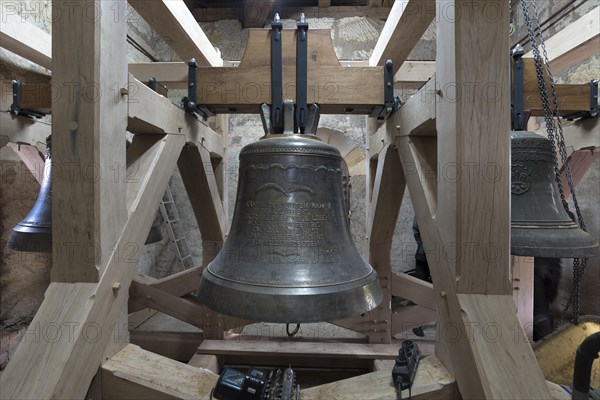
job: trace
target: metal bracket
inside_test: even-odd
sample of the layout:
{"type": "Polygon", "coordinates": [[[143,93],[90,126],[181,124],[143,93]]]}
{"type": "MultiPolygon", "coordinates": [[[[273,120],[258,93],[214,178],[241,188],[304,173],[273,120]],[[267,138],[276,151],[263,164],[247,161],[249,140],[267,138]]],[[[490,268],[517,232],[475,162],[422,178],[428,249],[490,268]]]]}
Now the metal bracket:
{"type": "Polygon", "coordinates": [[[394,79],[393,70],[393,61],[389,59],[384,62],[384,105],[375,107],[369,117],[374,117],[381,120],[390,114],[396,111],[401,107],[402,103],[398,97],[394,95],[394,88],[393,83],[394,79]]]}
{"type": "Polygon", "coordinates": [[[167,97],[168,93],[168,88],[164,85],[156,80],[156,78],[152,77],[150,77],[148,81],[148,87],[153,90],[153,91],[166,97],[167,97]]]}
{"type": "Polygon", "coordinates": [[[12,80],[13,101],[9,109],[9,112],[15,115],[19,115],[28,117],[33,118],[41,118],[47,114],[41,112],[28,109],[24,109],[20,107],[21,99],[21,90],[23,86],[22,82],[18,80],[12,80]]]}
{"type": "Polygon", "coordinates": [[[184,110],[189,113],[193,115],[197,114],[201,116],[205,120],[209,117],[217,115],[211,110],[207,107],[202,105],[197,104],[197,77],[196,75],[198,66],[196,61],[193,57],[188,63],[188,96],[183,98],[183,102],[184,110]]]}
{"type": "Polygon", "coordinates": [[[590,80],[590,112],[582,112],[565,115],[564,118],[568,120],[572,120],[580,118],[596,118],[600,116],[600,113],[598,101],[599,97],[599,80],[590,80]]]}
{"type": "Polygon", "coordinates": [[[282,33],[281,33],[283,26],[278,13],[277,12],[271,25],[272,29],[271,38],[271,97],[272,109],[271,107],[272,127],[273,133],[282,133],[283,131],[284,118],[283,113],[283,95],[282,72],[282,33]]]}
{"type": "Polygon", "coordinates": [[[304,13],[301,13],[300,18],[297,24],[296,63],[296,96],[295,125],[300,133],[305,133],[307,114],[308,109],[307,102],[307,51],[308,53],[307,40],[308,25],[304,13]]]}
{"type": "Polygon", "coordinates": [[[522,58],[524,54],[524,50],[522,46],[518,44],[514,49],[512,53],[512,56],[514,60],[513,83],[513,88],[512,121],[512,129],[518,131],[523,131],[527,129],[527,124],[531,114],[531,110],[524,110],[524,64],[522,58]]]}

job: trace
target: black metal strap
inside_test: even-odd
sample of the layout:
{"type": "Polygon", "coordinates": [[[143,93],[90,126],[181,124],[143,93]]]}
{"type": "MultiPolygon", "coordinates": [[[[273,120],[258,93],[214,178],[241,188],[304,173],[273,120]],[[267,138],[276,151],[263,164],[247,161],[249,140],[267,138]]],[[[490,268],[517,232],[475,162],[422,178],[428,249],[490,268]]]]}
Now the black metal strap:
{"type": "Polygon", "coordinates": [[[526,130],[528,120],[531,114],[529,110],[524,110],[524,64],[522,58],[524,54],[524,49],[518,44],[513,51],[512,56],[514,60],[513,79],[513,84],[512,125],[512,129],[518,131],[526,130]]]}
{"type": "Polygon", "coordinates": [[[217,115],[211,110],[205,106],[197,104],[197,70],[198,66],[196,61],[193,57],[188,63],[188,94],[183,103],[184,108],[188,113],[201,115],[204,119],[217,115]]]}
{"type": "Polygon", "coordinates": [[[10,113],[15,115],[19,115],[28,117],[33,118],[40,118],[46,115],[45,113],[33,110],[21,108],[21,92],[23,88],[23,83],[18,80],[12,80],[12,88],[13,94],[12,99],[13,101],[9,109],[10,113]]]}
{"type": "Polygon", "coordinates": [[[307,113],[308,109],[307,104],[307,54],[308,50],[307,45],[307,38],[308,24],[306,21],[304,13],[301,13],[300,19],[297,23],[296,64],[296,108],[295,117],[298,130],[301,134],[305,132],[307,117],[307,113]]]}
{"type": "Polygon", "coordinates": [[[272,123],[272,128],[274,133],[283,133],[283,95],[282,72],[282,27],[283,27],[278,14],[276,14],[271,25],[272,29],[271,40],[271,95],[272,107],[271,111],[272,123]]]}

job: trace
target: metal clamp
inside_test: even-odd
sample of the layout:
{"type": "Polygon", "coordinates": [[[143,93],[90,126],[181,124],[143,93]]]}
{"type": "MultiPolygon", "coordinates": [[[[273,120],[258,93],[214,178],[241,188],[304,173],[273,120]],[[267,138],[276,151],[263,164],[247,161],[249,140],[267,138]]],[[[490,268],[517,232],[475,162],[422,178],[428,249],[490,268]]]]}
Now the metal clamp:
{"type": "Polygon", "coordinates": [[[197,71],[198,66],[196,61],[193,57],[188,63],[188,95],[183,100],[183,104],[185,111],[191,114],[197,114],[201,116],[205,120],[209,117],[215,116],[216,114],[206,106],[201,105],[197,104],[197,71]]]}
{"type": "Polygon", "coordinates": [[[393,83],[394,79],[393,68],[393,61],[389,59],[384,62],[384,104],[381,106],[376,106],[370,115],[370,117],[374,117],[378,119],[384,119],[388,115],[398,110],[402,104],[398,96],[394,96],[394,88],[393,83]]]}
{"type": "Polygon", "coordinates": [[[283,131],[284,118],[283,113],[283,94],[282,71],[282,33],[281,33],[283,26],[278,13],[277,12],[271,25],[272,29],[271,40],[271,101],[272,105],[271,112],[273,133],[282,133],[283,131]]]}
{"type": "Polygon", "coordinates": [[[519,43],[513,50],[512,56],[514,60],[513,81],[513,88],[512,121],[512,129],[516,131],[522,131],[526,130],[528,121],[531,115],[531,110],[524,110],[524,64],[522,58],[524,51],[523,47],[519,43]]]}
{"type": "Polygon", "coordinates": [[[47,114],[41,112],[28,109],[21,108],[21,90],[23,87],[23,83],[18,80],[12,80],[13,101],[9,109],[9,112],[15,115],[19,115],[28,117],[33,118],[41,118],[47,114]]]}

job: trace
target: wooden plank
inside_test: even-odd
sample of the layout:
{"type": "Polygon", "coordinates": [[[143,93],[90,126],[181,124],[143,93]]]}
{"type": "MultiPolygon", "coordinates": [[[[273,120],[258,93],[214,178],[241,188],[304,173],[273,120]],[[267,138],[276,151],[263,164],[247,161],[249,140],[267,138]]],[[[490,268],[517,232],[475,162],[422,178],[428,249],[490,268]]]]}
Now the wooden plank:
{"type": "Polygon", "coordinates": [[[194,57],[199,65],[214,66],[223,66],[223,61],[187,7],[183,0],[129,0],[129,3],[165,41],[182,60],[187,61],[194,57]]]}
{"type": "Polygon", "coordinates": [[[125,54],[127,27],[126,20],[115,21],[110,7],[121,9],[126,6],[125,0],[118,0],[99,2],[92,0],[81,0],[70,3],[56,3],[52,9],[53,20],[53,73],[52,132],[53,176],[61,176],[61,179],[53,179],[53,209],[52,214],[53,259],[61,261],[52,263],[51,276],[52,281],[75,282],[98,282],[112,253],[112,248],[120,237],[126,217],[125,188],[125,152],[124,133],[126,129],[127,106],[118,89],[127,86],[126,57],[106,57],[108,50],[114,54],[125,54]],[[57,95],[62,85],[71,85],[73,96],[57,95]],[[82,12],[73,12],[77,7],[81,10],[88,8],[94,11],[93,18],[82,12]]]}
{"type": "Polygon", "coordinates": [[[130,333],[130,343],[139,346],[143,349],[162,356],[175,360],[183,362],[187,362],[193,355],[203,339],[203,334],[200,332],[181,332],[159,331],[132,330],[130,333]]]}
{"type": "Polygon", "coordinates": [[[202,305],[196,301],[191,299],[178,297],[145,284],[138,282],[134,279],[131,284],[129,291],[129,311],[135,311],[145,308],[150,308],[159,311],[195,326],[202,328],[203,316],[202,309],[202,305]]]}
{"type": "Polygon", "coordinates": [[[387,145],[382,151],[378,159],[371,204],[367,226],[367,236],[369,240],[369,261],[377,273],[380,281],[383,293],[382,303],[375,309],[369,312],[369,319],[371,327],[369,335],[369,343],[391,343],[391,298],[392,294],[391,259],[391,249],[394,232],[405,188],[405,183],[399,158],[394,145],[387,145]]]}
{"type": "MultiPolygon", "coordinates": [[[[596,7],[577,20],[566,25],[565,28],[555,34],[544,42],[547,50],[549,60],[552,61],[571,51],[571,50],[600,35],[600,19],[598,18],[599,8],[596,7]]],[[[533,57],[533,51],[531,50],[524,56],[529,57],[533,57]]]]}
{"type": "Polygon", "coordinates": [[[224,148],[223,135],[217,133],[204,123],[171,103],[169,99],[156,93],[135,78],[130,73],[128,89],[128,119],[127,128],[130,132],[138,134],[169,134],[173,133],[185,135],[187,140],[207,148],[212,155],[224,156],[224,148]]]}
{"type": "Polygon", "coordinates": [[[102,365],[102,385],[103,397],[109,399],[131,400],[136,399],[142,400],[153,399],[208,399],[217,381],[218,375],[206,370],[194,367],[144,350],[134,345],[129,345],[102,365]]]}
{"type": "Polygon", "coordinates": [[[32,120],[33,119],[21,116],[16,116],[4,111],[0,111],[0,125],[2,128],[0,132],[0,148],[11,142],[27,143],[33,145],[45,145],[47,136],[51,135],[51,126],[48,122],[32,120]]]}
{"type": "Polygon", "coordinates": [[[37,147],[30,145],[13,143],[9,143],[8,145],[21,159],[24,163],[28,169],[38,182],[38,183],[42,184],[42,180],[44,179],[44,173],[45,171],[44,166],[45,161],[37,147]]]}
{"type": "Polygon", "coordinates": [[[180,156],[178,164],[182,178],[196,217],[203,241],[210,241],[223,242],[227,228],[227,222],[224,217],[223,205],[221,201],[212,168],[208,151],[204,147],[199,147],[192,143],[187,143],[180,156]]]}
{"type": "Polygon", "coordinates": [[[369,60],[369,64],[373,66],[378,65],[383,65],[386,59],[391,59],[393,62],[394,74],[398,71],[408,56],[429,26],[433,20],[436,14],[436,2],[433,0],[402,0],[400,1],[395,1],[384,27],[380,35],[377,43],[369,60]]]}
{"type": "Polygon", "coordinates": [[[0,40],[2,47],[43,67],[48,69],[52,69],[52,40],[51,35],[32,24],[27,21],[25,15],[18,15],[14,7],[19,7],[14,4],[7,4],[5,8],[3,4],[2,22],[0,25],[0,40]]]}
{"type": "MultiPolygon", "coordinates": [[[[39,399],[62,398],[80,398],[84,396],[94,375],[102,360],[113,355],[105,349],[112,349],[113,343],[122,343],[127,333],[127,325],[119,322],[126,309],[128,289],[141,248],[152,223],[152,217],[175,167],[184,138],[178,135],[169,135],[162,139],[156,136],[136,136],[130,148],[145,146],[148,150],[142,156],[153,160],[149,169],[141,172],[140,181],[144,182],[137,199],[132,204],[133,210],[99,283],[52,283],[46,294],[46,298],[31,324],[26,335],[37,340],[23,341],[0,378],[0,397],[12,399],[33,398],[39,399]],[[40,336],[51,334],[45,332],[58,332],[57,336],[40,336]]],[[[129,165],[130,171],[135,171],[136,165],[129,165]]]]}
{"type": "Polygon", "coordinates": [[[597,36],[572,49],[572,50],[551,61],[551,67],[555,74],[573,65],[580,63],[596,54],[600,45],[600,36],[597,36]]]}
{"type": "MultiPolygon", "coordinates": [[[[576,150],[569,156],[568,161],[571,171],[574,186],[577,186],[592,166],[595,161],[600,155],[600,147],[595,147],[593,148],[576,150]]],[[[571,196],[571,191],[568,184],[565,167],[563,166],[560,171],[560,178],[566,197],[571,196]]]]}
{"type": "Polygon", "coordinates": [[[404,273],[392,272],[392,294],[395,296],[410,300],[410,301],[427,309],[435,311],[435,294],[432,284],[404,273]]]}
{"type": "MultiPolygon", "coordinates": [[[[382,370],[339,381],[301,390],[301,399],[306,400],[329,399],[394,400],[398,398],[395,387],[393,383],[390,369],[382,370]]],[[[444,367],[436,357],[432,355],[421,360],[409,395],[409,389],[402,391],[402,398],[423,399],[455,399],[456,382],[454,378],[444,367]]]]}
{"type": "Polygon", "coordinates": [[[255,341],[239,341],[205,340],[196,351],[200,354],[247,356],[257,357],[261,356],[288,357],[296,357],[301,356],[315,359],[333,357],[344,359],[396,359],[398,348],[396,344],[329,343],[319,342],[293,342],[255,341]]]}
{"type": "Polygon", "coordinates": [[[138,327],[158,313],[158,311],[147,308],[133,312],[130,312],[128,316],[128,330],[132,330],[138,327]]]}

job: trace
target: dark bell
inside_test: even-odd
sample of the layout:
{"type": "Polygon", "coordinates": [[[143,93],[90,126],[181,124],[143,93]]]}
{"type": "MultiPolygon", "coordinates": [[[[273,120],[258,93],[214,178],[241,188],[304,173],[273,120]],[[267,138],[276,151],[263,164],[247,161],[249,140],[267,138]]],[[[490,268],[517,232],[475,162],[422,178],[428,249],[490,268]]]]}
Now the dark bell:
{"type": "Polygon", "coordinates": [[[597,241],[584,231],[569,217],[562,204],[556,188],[553,165],[553,143],[548,139],[533,132],[521,131],[513,131],[511,135],[511,237],[511,255],[553,258],[573,258],[599,256],[600,250],[597,241]]]}
{"type": "Polygon", "coordinates": [[[48,136],[45,158],[44,172],[39,194],[33,207],[26,217],[14,227],[8,239],[7,246],[9,249],[26,252],[50,252],[52,239],[52,200],[51,177],[51,140],[48,136]]]}
{"type": "Polygon", "coordinates": [[[235,210],[229,235],[220,253],[204,270],[200,288],[201,301],[209,307],[222,313],[256,321],[288,323],[327,321],[343,318],[373,310],[382,300],[382,293],[376,272],[362,257],[352,240],[344,204],[340,152],[311,135],[280,134],[267,136],[243,148],[240,154],[239,178],[235,210]]]}
{"type": "Polygon", "coordinates": [[[158,222],[154,222],[151,227],[149,233],[145,242],[145,245],[153,244],[162,241],[163,237],[160,228],[160,223],[158,222]]]}

